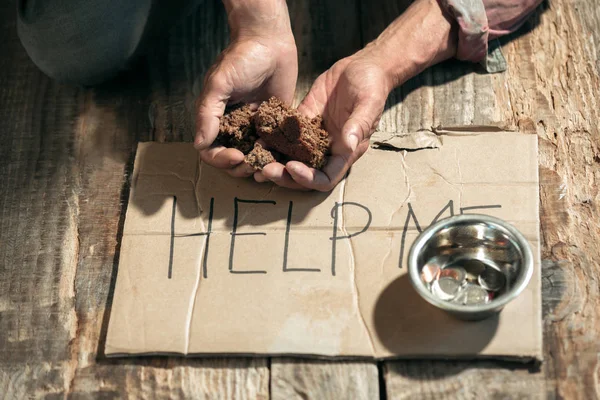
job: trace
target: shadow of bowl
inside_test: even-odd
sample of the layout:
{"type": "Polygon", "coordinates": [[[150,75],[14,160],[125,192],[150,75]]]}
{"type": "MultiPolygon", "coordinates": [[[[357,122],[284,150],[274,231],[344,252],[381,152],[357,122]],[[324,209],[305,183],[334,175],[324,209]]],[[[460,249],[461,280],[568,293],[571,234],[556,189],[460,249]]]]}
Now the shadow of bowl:
{"type": "Polygon", "coordinates": [[[445,312],[436,308],[423,300],[411,285],[408,274],[405,274],[390,283],[383,291],[376,302],[374,314],[374,321],[375,331],[380,341],[391,356],[397,355],[401,357],[445,358],[449,357],[474,358],[488,345],[495,335],[498,325],[498,315],[476,322],[458,320],[445,312]]]}

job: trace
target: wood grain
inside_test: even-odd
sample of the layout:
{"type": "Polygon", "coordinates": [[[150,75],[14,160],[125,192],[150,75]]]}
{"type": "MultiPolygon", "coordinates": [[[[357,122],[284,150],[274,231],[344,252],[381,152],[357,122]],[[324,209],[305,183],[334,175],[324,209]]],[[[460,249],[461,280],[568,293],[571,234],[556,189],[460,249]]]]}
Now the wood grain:
{"type": "Polygon", "coordinates": [[[538,373],[532,373],[525,369],[515,369],[513,364],[502,364],[498,362],[438,361],[419,361],[415,361],[385,364],[386,387],[388,399],[412,399],[421,398],[444,399],[539,399],[547,398],[544,389],[544,377],[538,373]]]}
{"type": "MultiPolygon", "coordinates": [[[[478,64],[449,60],[426,70],[421,74],[411,79],[393,91],[388,98],[385,110],[378,129],[389,132],[413,132],[424,128],[428,129],[439,126],[486,125],[508,127],[512,126],[512,116],[507,111],[509,101],[507,90],[497,90],[505,80],[502,74],[496,75],[485,74],[483,69],[478,64]]],[[[409,0],[361,0],[361,25],[363,33],[363,40],[367,43],[375,38],[413,2],[409,0]]]]}
{"type": "MultiPolygon", "coordinates": [[[[408,131],[440,125],[481,124],[516,128],[539,136],[545,359],[539,371],[501,362],[399,361],[381,363],[361,362],[327,362],[290,359],[185,359],[173,357],[106,360],[102,351],[116,268],[120,223],[128,186],[127,180],[138,140],[189,141],[193,138],[193,105],[204,73],[227,42],[226,23],[219,0],[211,0],[152,46],[147,56],[119,79],[91,90],[65,86],[49,81],[31,64],[16,35],[14,0],[0,4],[0,31],[3,43],[0,59],[0,334],[0,394],[7,398],[67,397],[138,398],[376,398],[380,394],[388,398],[553,398],[588,399],[600,397],[600,250],[599,187],[600,165],[599,97],[600,89],[600,5],[593,0],[553,0],[531,19],[520,33],[502,41],[509,68],[505,74],[486,75],[474,65],[453,61],[434,67],[405,84],[391,95],[379,129],[390,131],[408,131]]],[[[315,77],[338,59],[350,54],[375,36],[406,6],[406,1],[325,2],[295,0],[288,3],[300,54],[300,73],[296,102],[306,93],[315,77]]]]}
{"type": "Polygon", "coordinates": [[[372,362],[346,362],[314,361],[283,359],[273,359],[271,366],[271,394],[273,400],[286,399],[373,399],[379,397],[379,389],[377,365],[372,362]]]}
{"type": "Polygon", "coordinates": [[[292,27],[298,51],[299,74],[295,97],[295,104],[299,103],[304,97],[317,77],[339,60],[352,54],[362,48],[362,42],[359,13],[359,0],[344,1],[340,0],[327,1],[309,0],[288,0],[288,5],[292,27]]]}
{"type": "Polygon", "coordinates": [[[598,46],[600,18],[600,4],[592,1],[569,2],[565,1],[551,1],[547,12],[537,14],[541,24],[530,33],[508,44],[507,49],[509,63],[524,66],[509,70],[509,91],[513,113],[521,119],[528,119],[539,137],[540,147],[541,210],[543,258],[553,261],[546,271],[548,310],[545,320],[546,362],[543,367],[547,378],[547,391],[559,398],[584,399],[600,397],[600,275],[600,254],[598,247],[600,236],[599,203],[600,157],[600,130],[597,123],[599,116],[600,70],[598,46]]]}

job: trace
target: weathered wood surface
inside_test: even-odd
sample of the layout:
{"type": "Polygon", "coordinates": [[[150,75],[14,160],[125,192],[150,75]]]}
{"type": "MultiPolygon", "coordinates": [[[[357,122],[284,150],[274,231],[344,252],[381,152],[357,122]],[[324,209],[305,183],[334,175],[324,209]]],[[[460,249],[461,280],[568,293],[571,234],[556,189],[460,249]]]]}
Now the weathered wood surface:
{"type": "MultiPolygon", "coordinates": [[[[408,131],[440,125],[481,124],[513,127],[539,135],[544,292],[545,361],[537,372],[500,362],[393,361],[378,364],[369,362],[323,362],[282,359],[214,359],[148,358],[105,360],[102,351],[118,250],[119,225],[128,174],[136,143],[141,140],[178,141],[192,139],[192,104],[199,89],[198,80],[228,39],[221,6],[214,0],[175,29],[131,72],[117,81],[91,90],[55,84],[42,75],[29,61],[16,36],[13,0],[0,5],[2,48],[0,55],[0,274],[0,393],[7,398],[39,397],[294,398],[374,398],[380,394],[389,398],[597,398],[600,394],[600,250],[600,233],[598,181],[600,177],[599,82],[600,5],[593,0],[552,0],[525,26],[525,34],[503,41],[510,70],[504,74],[484,75],[474,66],[452,61],[430,69],[392,94],[380,128],[387,131],[408,131]]],[[[313,79],[339,57],[343,57],[374,36],[402,10],[402,1],[324,2],[314,0],[289,2],[299,48],[301,72],[297,99],[307,91],[313,79]]]]}

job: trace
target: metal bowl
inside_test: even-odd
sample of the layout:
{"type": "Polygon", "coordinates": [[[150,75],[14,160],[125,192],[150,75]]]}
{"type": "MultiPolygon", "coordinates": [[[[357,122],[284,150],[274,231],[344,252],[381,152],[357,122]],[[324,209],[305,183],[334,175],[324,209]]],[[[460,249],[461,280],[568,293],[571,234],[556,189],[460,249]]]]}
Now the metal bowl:
{"type": "Polygon", "coordinates": [[[461,319],[470,320],[480,320],[498,313],[510,302],[520,295],[529,283],[533,273],[533,257],[531,247],[523,235],[513,226],[497,218],[484,215],[470,214],[450,217],[439,221],[422,232],[412,245],[408,257],[408,268],[411,283],[418,293],[429,303],[461,319]],[[502,287],[490,301],[479,304],[463,304],[442,299],[434,294],[428,282],[434,271],[457,266],[464,269],[471,278],[485,270],[502,280],[502,287]]]}

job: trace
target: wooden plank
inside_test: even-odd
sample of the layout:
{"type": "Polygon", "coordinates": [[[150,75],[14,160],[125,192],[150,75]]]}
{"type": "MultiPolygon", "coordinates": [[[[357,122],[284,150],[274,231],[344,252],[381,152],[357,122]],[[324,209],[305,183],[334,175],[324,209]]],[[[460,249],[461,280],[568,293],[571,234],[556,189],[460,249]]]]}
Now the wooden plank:
{"type": "Polygon", "coordinates": [[[548,283],[543,294],[550,299],[545,320],[546,361],[544,368],[548,377],[547,391],[560,398],[583,399],[600,397],[599,373],[600,369],[600,253],[598,245],[600,237],[600,222],[598,215],[600,168],[600,130],[597,123],[599,119],[600,67],[598,60],[599,48],[600,3],[592,0],[579,1],[575,4],[563,0],[551,1],[548,10],[535,16],[542,21],[531,33],[508,44],[507,54],[510,65],[520,65],[508,72],[511,84],[509,88],[513,112],[534,128],[540,139],[540,187],[543,257],[554,261],[546,273],[548,283]]]}
{"type": "Polygon", "coordinates": [[[72,131],[77,112],[79,93],[77,89],[59,86],[49,81],[38,72],[29,60],[17,38],[14,20],[15,2],[0,5],[1,30],[3,43],[0,65],[0,116],[3,122],[0,128],[2,140],[0,164],[0,392],[10,398],[34,394],[40,383],[48,388],[46,393],[55,393],[65,389],[69,380],[64,375],[63,362],[68,355],[68,343],[76,334],[77,327],[74,309],[74,282],[77,260],[76,221],[72,218],[77,187],[74,183],[77,178],[71,166],[75,147],[72,131]]]}
{"type": "MultiPolygon", "coordinates": [[[[299,55],[299,75],[295,99],[297,105],[309,90],[315,79],[337,61],[352,54],[361,47],[361,38],[360,34],[357,3],[345,1],[294,0],[288,2],[291,20],[299,55]]],[[[286,358],[273,358],[271,362],[271,394],[273,399],[313,398],[326,399],[355,398],[374,398],[379,395],[378,372],[376,362],[350,362],[316,361],[286,358]]]]}
{"type": "Polygon", "coordinates": [[[304,399],[374,399],[379,397],[379,387],[376,364],[369,362],[345,362],[311,361],[286,359],[282,360],[273,359],[271,366],[271,392],[273,400],[304,399]]]}
{"type": "Polygon", "coordinates": [[[150,95],[150,107],[147,114],[151,124],[152,141],[193,141],[195,132],[195,100],[201,91],[204,76],[219,54],[227,45],[229,41],[227,19],[221,0],[208,0],[204,1],[194,0],[203,4],[197,11],[180,23],[173,26],[166,40],[155,40],[146,54],[145,64],[148,70],[150,95]]]}
{"type": "Polygon", "coordinates": [[[511,363],[504,366],[499,362],[437,361],[415,361],[408,362],[385,363],[386,391],[388,399],[410,399],[421,398],[444,399],[480,399],[499,398],[522,399],[543,399],[547,397],[544,391],[544,380],[542,374],[532,373],[526,369],[515,369],[511,363]]]}
{"type": "MultiPolygon", "coordinates": [[[[505,82],[502,75],[483,74],[484,70],[479,65],[453,60],[449,60],[426,70],[393,91],[388,98],[379,127],[380,131],[395,132],[413,132],[421,129],[442,126],[475,125],[487,125],[509,127],[513,126],[512,115],[507,112],[509,100],[507,90],[500,85],[505,82]]],[[[369,42],[375,38],[413,2],[409,0],[397,0],[393,1],[381,0],[361,0],[361,24],[364,41],[369,42]]]]}
{"type": "Polygon", "coordinates": [[[48,80],[29,61],[16,36],[13,1],[1,6],[3,52],[0,58],[0,115],[5,121],[0,128],[4,142],[1,147],[0,250],[2,257],[0,280],[0,392],[8,398],[54,396],[155,398],[268,398],[269,372],[267,359],[186,359],[171,357],[106,360],[102,354],[116,268],[121,208],[126,199],[126,184],[137,141],[143,140],[191,140],[193,123],[185,100],[193,98],[192,85],[195,75],[206,69],[227,38],[221,3],[214,0],[189,19],[135,69],[118,80],[91,90],[59,85],[48,80]]]}
{"type": "Polygon", "coordinates": [[[299,74],[295,97],[295,102],[299,103],[307,93],[317,77],[342,58],[352,55],[362,47],[362,41],[358,14],[360,10],[358,0],[349,1],[333,0],[325,2],[314,0],[305,1],[299,0],[290,0],[288,4],[292,27],[298,51],[299,74]]]}

